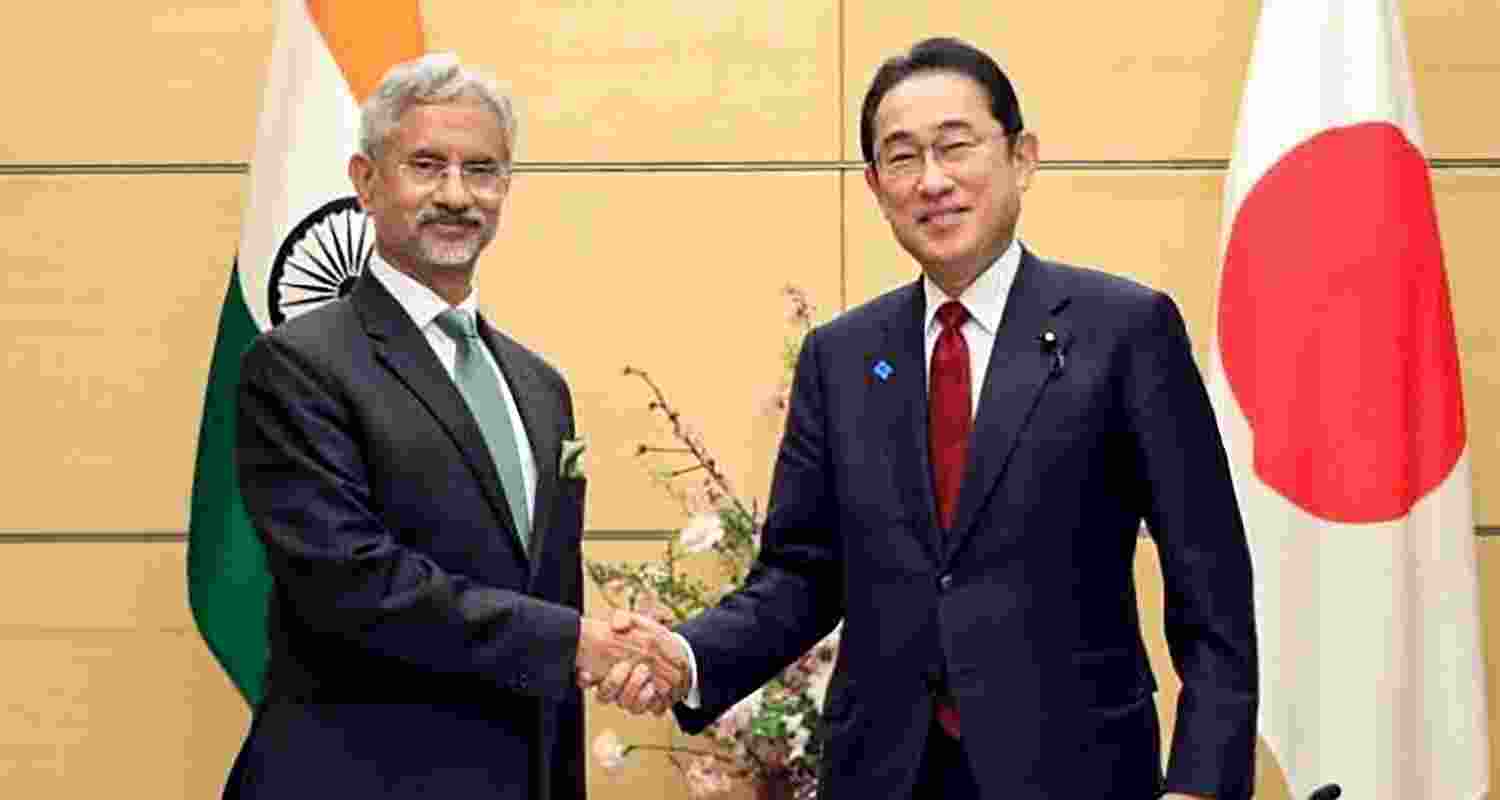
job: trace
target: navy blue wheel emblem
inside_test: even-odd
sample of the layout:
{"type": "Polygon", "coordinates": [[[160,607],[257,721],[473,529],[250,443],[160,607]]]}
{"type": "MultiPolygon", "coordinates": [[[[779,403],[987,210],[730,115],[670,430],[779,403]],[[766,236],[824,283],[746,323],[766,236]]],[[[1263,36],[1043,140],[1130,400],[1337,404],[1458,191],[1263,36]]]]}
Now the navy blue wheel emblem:
{"type": "Polygon", "coordinates": [[[268,309],[271,322],[276,325],[348,294],[366,267],[373,252],[374,237],[367,217],[360,208],[356,197],[348,196],[331,201],[309,214],[293,229],[280,246],[271,269],[268,290],[268,309]]]}

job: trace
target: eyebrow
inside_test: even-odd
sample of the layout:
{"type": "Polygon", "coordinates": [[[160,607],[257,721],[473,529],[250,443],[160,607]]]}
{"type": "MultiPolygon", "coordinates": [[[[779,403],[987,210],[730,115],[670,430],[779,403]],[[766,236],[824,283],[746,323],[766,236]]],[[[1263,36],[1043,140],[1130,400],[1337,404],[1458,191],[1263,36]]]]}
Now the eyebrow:
{"type": "MultiPolygon", "coordinates": [[[[424,146],[418,148],[407,155],[408,159],[420,158],[447,161],[447,155],[436,148],[424,146]]],[[[497,156],[480,156],[472,158],[463,159],[460,163],[467,164],[501,163],[504,159],[497,156]]]]}
{"type": "MultiPolygon", "coordinates": [[[[936,126],[938,134],[958,132],[969,132],[974,130],[975,126],[966,120],[945,120],[936,126]]],[[[878,143],[882,148],[895,143],[911,142],[917,138],[911,131],[901,130],[889,133],[878,143]]]]}

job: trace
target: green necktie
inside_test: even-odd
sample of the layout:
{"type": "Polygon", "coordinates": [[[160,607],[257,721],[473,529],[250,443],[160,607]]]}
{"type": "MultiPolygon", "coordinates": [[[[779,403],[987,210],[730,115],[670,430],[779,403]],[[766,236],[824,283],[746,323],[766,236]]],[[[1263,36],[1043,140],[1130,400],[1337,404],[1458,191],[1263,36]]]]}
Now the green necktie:
{"type": "Polygon", "coordinates": [[[481,351],[485,347],[477,332],[475,317],[454,307],[435,318],[439,328],[456,342],[457,350],[454,378],[478,424],[501,479],[503,493],[506,498],[523,547],[528,543],[530,522],[527,499],[517,439],[496,372],[487,362],[481,351]]]}

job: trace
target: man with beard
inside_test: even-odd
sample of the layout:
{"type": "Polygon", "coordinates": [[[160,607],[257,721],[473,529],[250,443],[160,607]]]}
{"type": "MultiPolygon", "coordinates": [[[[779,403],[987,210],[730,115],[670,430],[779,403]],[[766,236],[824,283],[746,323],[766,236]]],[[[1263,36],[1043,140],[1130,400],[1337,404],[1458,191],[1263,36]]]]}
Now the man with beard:
{"type": "Polygon", "coordinates": [[[364,107],[359,151],[349,162],[348,172],[375,232],[375,255],[349,296],[284,323],[257,339],[243,360],[237,450],[241,491],[274,575],[266,697],[228,780],[225,797],[491,798],[550,800],[584,795],[583,714],[577,674],[601,675],[626,656],[650,661],[665,695],[685,678],[684,664],[651,655],[646,642],[612,632],[608,623],[582,617],[581,534],[585,484],[564,459],[577,453],[570,390],[558,372],[477,313],[476,260],[495,234],[510,180],[517,125],[508,99],[449,55],[433,55],[392,68],[364,107]]]}

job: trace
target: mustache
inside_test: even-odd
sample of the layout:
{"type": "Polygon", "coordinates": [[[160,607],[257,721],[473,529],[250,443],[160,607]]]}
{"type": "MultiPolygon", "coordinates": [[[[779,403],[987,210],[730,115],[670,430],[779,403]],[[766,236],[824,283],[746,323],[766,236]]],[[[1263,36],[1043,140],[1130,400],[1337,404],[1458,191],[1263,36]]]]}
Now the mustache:
{"type": "Polygon", "coordinates": [[[478,227],[483,224],[483,218],[477,213],[465,213],[457,214],[434,209],[428,209],[419,213],[416,221],[420,225],[425,225],[430,223],[445,224],[457,224],[478,227]]]}

